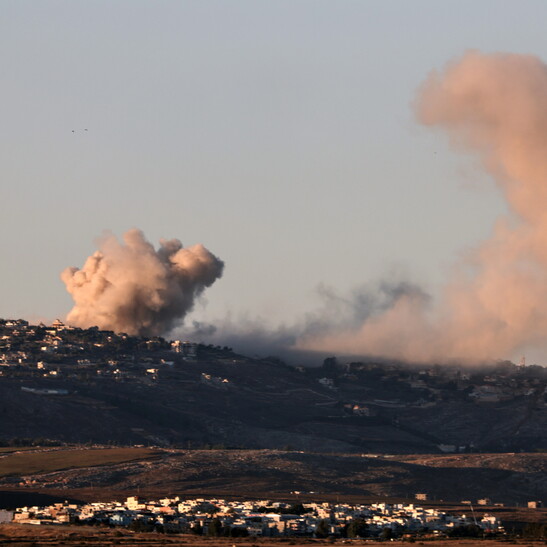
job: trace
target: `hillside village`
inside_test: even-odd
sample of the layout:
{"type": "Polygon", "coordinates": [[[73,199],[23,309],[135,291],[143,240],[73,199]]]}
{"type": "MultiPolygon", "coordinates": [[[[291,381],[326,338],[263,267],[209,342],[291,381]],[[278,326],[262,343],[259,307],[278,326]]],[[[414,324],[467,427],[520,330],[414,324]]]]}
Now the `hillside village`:
{"type": "Polygon", "coordinates": [[[98,524],[129,527],[135,530],[152,530],[174,533],[188,532],[213,536],[225,535],[231,537],[254,536],[375,537],[389,538],[415,534],[447,535],[495,533],[504,532],[497,517],[486,514],[476,517],[473,513],[469,515],[450,515],[433,508],[428,509],[415,505],[377,503],[373,504],[320,503],[290,504],[266,500],[254,501],[228,501],[221,499],[194,499],[182,500],[178,497],[150,501],[142,500],[137,497],[130,497],[124,502],[99,502],[80,505],[66,502],[44,507],[25,507],[17,509],[13,515],[13,522],[21,524],[98,524]]]}
{"type": "Polygon", "coordinates": [[[231,348],[186,341],[139,337],[91,328],[81,330],[56,321],[51,325],[32,325],[24,320],[4,320],[0,320],[0,404],[6,416],[14,418],[0,425],[0,442],[11,443],[37,437],[53,442],[114,442],[124,444],[155,444],[164,446],[203,447],[209,444],[255,448],[274,448],[283,445],[312,450],[390,452],[456,452],[482,450],[532,450],[545,446],[547,415],[547,368],[504,362],[474,368],[452,365],[414,365],[370,360],[350,362],[329,358],[319,361],[316,367],[288,365],[275,358],[254,359],[234,353],[231,348]],[[100,433],[87,422],[100,419],[106,425],[100,433]],[[47,424],[40,424],[41,414],[50,415],[47,424]]]}

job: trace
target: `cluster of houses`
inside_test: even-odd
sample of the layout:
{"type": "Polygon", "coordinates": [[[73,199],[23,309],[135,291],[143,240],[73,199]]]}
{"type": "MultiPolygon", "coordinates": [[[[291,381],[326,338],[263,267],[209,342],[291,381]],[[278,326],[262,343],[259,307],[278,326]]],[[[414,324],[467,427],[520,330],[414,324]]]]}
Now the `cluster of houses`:
{"type": "MultiPolygon", "coordinates": [[[[434,407],[436,403],[456,394],[465,394],[466,399],[477,404],[499,403],[522,397],[539,397],[547,401],[547,374],[545,368],[534,365],[526,366],[521,362],[518,366],[508,362],[500,362],[487,373],[455,366],[434,366],[426,368],[403,367],[399,364],[385,364],[379,365],[367,363],[338,364],[338,376],[341,380],[358,382],[360,374],[380,369],[384,381],[396,382],[398,386],[402,384],[422,394],[422,398],[413,400],[411,406],[423,408],[434,407]]],[[[391,396],[389,400],[376,399],[372,401],[375,407],[398,408],[408,406],[408,402],[391,396]]],[[[361,404],[352,409],[354,415],[367,415],[361,404]]],[[[319,381],[325,385],[326,378],[319,381]]]]}
{"type": "MultiPolygon", "coordinates": [[[[0,319],[0,376],[9,375],[11,370],[37,378],[52,378],[60,380],[84,372],[117,379],[133,379],[146,382],[150,379],[158,379],[160,370],[176,363],[198,361],[200,344],[179,340],[169,341],[160,337],[148,338],[100,330],[96,327],[81,329],[70,326],[57,319],[49,327],[44,324],[31,325],[25,320],[0,319]]],[[[542,367],[526,367],[523,360],[519,366],[502,362],[491,374],[479,374],[452,366],[415,368],[394,363],[338,363],[333,359],[328,368],[316,369],[320,372],[317,381],[321,387],[336,392],[339,383],[359,384],[364,373],[368,384],[371,375],[381,377],[383,382],[390,382],[400,393],[403,386],[406,390],[406,396],[401,398],[393,394],[386,400],[373,396],[367,403],[356,401],[344,405],[344,413],[374,418],[381,409],[395,409],[409,407],[428,408],[458,392],[464,393],[467,399],[478,404],[508,401],[517,397],[543,396],[547,403],[547,377],[542,367]]],[[[230,364],[239,362],[231,352],[221,351],[212,354],[213,346],[204,346],[200,349],[216,362],[230,364]]],[[[200,382],[223,389],[227,388],[228,379],[204,374],[200,382]]],[[[310,370],[303,367],[295,367],[302,372],[310,375],[310,370]]]]}
{"type": "Polygon", "coordinates": [[[125,377],[139,377],[143,374],[135,375],[135,371],[142,373],[143,365],[148,375],[157,376],[157,369],[149,368],[152,364],[170,366],[177,362],[196,361],[198,357],[198,344],[180,340],[168,341],[158,337],[154,338],[133,337],[126,334],[100,330],[96,327],[81,329],[70,326],[57,319],[49,327],[44,324],[31,325],[25,320],[0,319],[0,376],[9,376],[11,372],[35,378],[51,378],[60,379],[69,378],[83,371],[101,376],[109,376],[119,379],[125,377]]]}
{"type": "Polygon", "coordinates": [[[233,536],[316,536],[320,534],[337,536],[348,535],[348,525],[359,520],[361,528],[354,527],[354,535],[379,535],[386,530],[395,534],[429,531],[435,534],[445,533],[457,527],[474,525],[486,532],[499,532],[503,530],[497,518],[486,514],[481,517],[456,516],[414,505],[377,503],[369,505],[352,505],[341,503],[310,503],[294,505],[266,500],[258,501],[228,501],[220,499],[199,499],[183,500],[178,497],[162,499],[158,501],[144,501],[136,497],[130,497],[124,502],[98,502],[82,505],[58,503],[45,507],[25,507],[17,509],[13,515],[13,522],[24,524],[96,524],[168,531],[176,533],[189,532],[212,535],[218,535],[221,530],[233,536]]]}

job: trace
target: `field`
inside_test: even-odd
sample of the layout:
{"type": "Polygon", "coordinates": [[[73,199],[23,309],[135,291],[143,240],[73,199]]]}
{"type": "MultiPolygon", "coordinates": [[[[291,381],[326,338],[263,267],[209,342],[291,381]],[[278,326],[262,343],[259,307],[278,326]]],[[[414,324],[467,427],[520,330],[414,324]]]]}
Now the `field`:
{"type": "Polygon", "coordinates": [[[0,447],[0,455],[5,454],[24,451],[30,451],[39,449],[35,446],[30,446],[28,447],[0,447]]]}
{"type": "Polygon", "coordinates": [[[249,497],[288,498],[294,492],[303,499],[331,499],[414,498],[415,492],[427,492],[430,501],[458,502],[462,500],[487,498],[507,506],[525,505],[529,500],[547,500],[547,454],[387,455],[314,453],[286,450],[192,450],[137,448],[99,448],[93,449],[45,448],[40,450],[0,454],[0,490],[36,491],[94,501],[121,499],[136,492],[153,499],[168,495],[199,496],[249,497]]]}
{"type": "Polygon", "coordinates": [[[107,448],[103,449],[52,449],[36,450],[27,449],[21,452],[13,452],[14,449],[0,451],[0,477],[5,477],[13,475],[27,475],[53,472],[79,468],[113,465],[139,460],[147,460],[158,456],[159,452],[153,449],[145,448],[107,448]]]}
{"type": "MultiPolygon", "coordinates": [[[[0,545],[16,545],[20,547],[41,546],[70,546],[93,545],[109,546],[114,545],[125,546],[161,546],[216,547],[262,547],[304,546],[308,547],[332,545],[358,546],[367,545],[381,545],[386,543],[372,540],[357,540],[339,539],[334,541],[302,538],[261,539],[257,538],[211,538],[186,535],[165,535],[153,533],[135,533],[128,530],[114,530],[106,528],[68,526],[64,527],[41,527],[26,525],[10,525],[0,525],[0,545]]],[[[422,540],[418,540],[413,544],[434,547],[471,547],[478,544],[482,547],[520,546],[537,547],[546,543],[527,540],[504,541],[486,540],[422,540]]],[[[387,543],[391,546],[398,547],[408,546],[409,542],[394,541],[387,543]]]]}
{"type": "Polygon", "coordinates": [[[313,500],[345,499],[351,501],[393,498],[413,499],[416,492],[426,492],[430,502],[447,503],[486,498],[506,506],[525,506],[528,500],[547,500],[547,454],[383,455],[315,453],[275,450],[187,450],[144,448],[104,448],[82,449],[57,447],[0,453],[0,490],[30,494],[31,492],[91,501],[105,501],[124,498],[137,493],[155,500],[166,495],[238,497],[313,500]]]}

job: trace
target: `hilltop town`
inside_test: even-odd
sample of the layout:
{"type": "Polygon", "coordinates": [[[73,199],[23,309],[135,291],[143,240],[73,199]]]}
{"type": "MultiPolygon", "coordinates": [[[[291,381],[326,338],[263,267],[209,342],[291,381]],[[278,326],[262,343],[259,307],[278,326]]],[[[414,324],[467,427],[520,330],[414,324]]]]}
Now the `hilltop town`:
{"type": "Polygon", "coordinates": [[[445,453],[483,451],[529,451],[545,447],[547,439],[547,368],[519,365],[508,362],[473,368],[441,364],[429,366],[373,361],[343,362],[333,357],[319,361],[316,367],[290,366],[275,358],[258,359],[237,354],[228,348],[187,341],[129,336],[123,333],[70,327],[57,320],[51,325],[31,325],[25,320],[0,320],[0,402],[4,418],[0,426],[0,442],[11,444],[39,441],[52,443],[95,442],[128,445],[137,444],[194,448],[213,446],[248,448],[283,448],[337,452],[404,453],[445,453]]]}

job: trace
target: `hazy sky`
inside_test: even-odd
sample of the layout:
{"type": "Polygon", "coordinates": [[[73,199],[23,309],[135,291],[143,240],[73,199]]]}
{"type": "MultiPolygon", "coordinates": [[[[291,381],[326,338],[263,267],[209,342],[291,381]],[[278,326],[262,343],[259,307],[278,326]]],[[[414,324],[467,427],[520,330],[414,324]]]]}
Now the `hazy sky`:
{"type": "Polygon", "coordinates": [[[119,235],[133,227],[141,228],[153,244],[161,238],[179,238],[185,246],[202,243],[225,262],[225,275],[205,293],[206,307],[200,305],[188,319],[255,318],[290,323],[318,305],[316,289],[321,284],[343,293],[398,271],[434,293],[459,255],[489,236],[494,220],[506,207],[495,187],[472,157],[449,148],[445,135],[417,124],[412,106],[417,90],[430,71],[471,49],[534,54],[547,61],[547,4],[543,1],[358,1],[280,0],[270,1],[0,0],[1,117],[0,128],[0,162],[2,187],[0,317],[63,318],[73,304],[58,275],[66,266],[82,266],[104,229],[119,235]]]}

